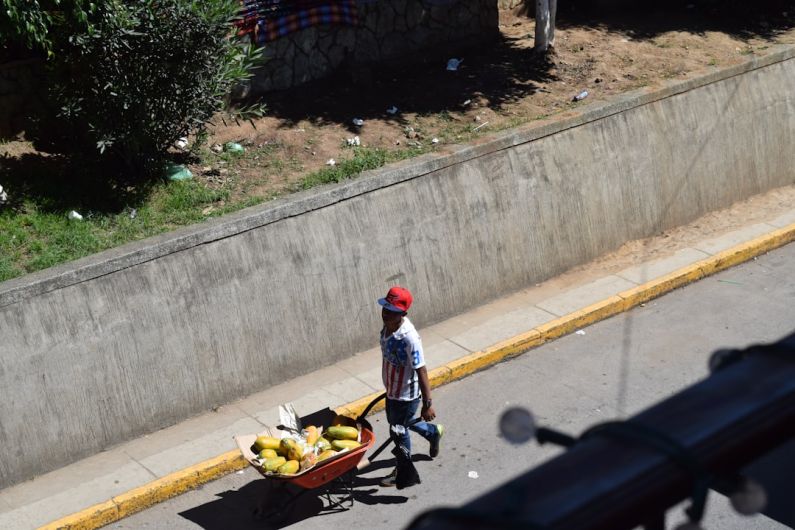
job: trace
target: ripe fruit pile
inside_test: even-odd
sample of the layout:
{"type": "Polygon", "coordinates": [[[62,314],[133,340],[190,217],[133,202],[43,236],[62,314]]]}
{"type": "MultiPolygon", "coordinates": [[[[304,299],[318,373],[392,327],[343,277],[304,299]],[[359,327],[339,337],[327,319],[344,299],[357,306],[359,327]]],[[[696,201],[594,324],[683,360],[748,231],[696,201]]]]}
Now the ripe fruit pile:
{"type": "Polygon", "coordinates": [[[322,432],[317,427],[310,425],[303,430],[300,435],[292,435],[281,439],[267,436],[258,436],[251,449],[254,453],[258,455],[255,461],[266,473],[274,473],[284,475],[291,475],[310,469],[319,463],[344,451],[352,450],[360,446],[359,437],[359,431],[353,427],[338,425],[332,425],[322,432]]]}

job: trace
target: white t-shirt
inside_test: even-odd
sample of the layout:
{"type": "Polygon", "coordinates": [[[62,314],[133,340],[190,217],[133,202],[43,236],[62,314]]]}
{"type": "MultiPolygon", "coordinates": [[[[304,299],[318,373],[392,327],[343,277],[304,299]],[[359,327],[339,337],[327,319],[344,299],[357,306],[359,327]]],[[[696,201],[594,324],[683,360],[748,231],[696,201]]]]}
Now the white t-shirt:
{"type": "Polygon", "coordinates": [[[400,328],[387,337],[383,329],[380,335],[380,343],[382,354],[382,378],[388,398],[403,401],[411,401],[420,397],[419,379],[416,370],[425,366],[425,362],[421,340],[418,333],[408,318],[404,317],[400,328]]]}

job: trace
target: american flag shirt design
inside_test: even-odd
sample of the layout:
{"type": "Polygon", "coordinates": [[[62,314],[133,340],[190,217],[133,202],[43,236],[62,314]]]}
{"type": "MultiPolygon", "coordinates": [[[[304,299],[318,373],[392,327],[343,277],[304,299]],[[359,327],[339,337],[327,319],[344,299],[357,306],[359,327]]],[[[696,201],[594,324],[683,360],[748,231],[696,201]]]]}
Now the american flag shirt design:
{"type": "Polygon", "coordinates": [[[408,318],[404,317],[400,328],[388,337],[383,329],[380,336],[380,343],[382,354],[382,378],[388,398],[401,401],[411,401],[420,397],[419,379],[416,370],[425,366],[424,356],[420,336],[408,318]]]}

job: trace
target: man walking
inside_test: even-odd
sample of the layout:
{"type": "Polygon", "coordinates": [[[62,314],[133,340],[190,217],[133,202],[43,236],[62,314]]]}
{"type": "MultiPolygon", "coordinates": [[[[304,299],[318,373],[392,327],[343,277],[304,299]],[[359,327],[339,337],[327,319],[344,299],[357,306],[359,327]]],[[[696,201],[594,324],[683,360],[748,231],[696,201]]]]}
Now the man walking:
{"type": "MultiPolygon", "coordinates": [[[[436,416],[432,406],[431,391],[420,336],[406,315],[414,299],[409,290],[398,286],[390,288],[386,297],[377,301],[382,307],[382,318],[384,325],[379,336],[382,355],[382,377],[387,396],[386,403],[386,414],[390,429],[397,442],[403,445],[410,457],[411,444],[409,430],[416,432],[430,442],[429,454],[432,458],[438,456],[440,441],[444,432],[443,426],[430,423],[436,416]],[[422,421],[409,426],[418,409],[422,405],[420,414],[422,421]]],[[[397,467],[393,472],[382,480],[381,485],[387,487],[396,485],[397,467]]]]}

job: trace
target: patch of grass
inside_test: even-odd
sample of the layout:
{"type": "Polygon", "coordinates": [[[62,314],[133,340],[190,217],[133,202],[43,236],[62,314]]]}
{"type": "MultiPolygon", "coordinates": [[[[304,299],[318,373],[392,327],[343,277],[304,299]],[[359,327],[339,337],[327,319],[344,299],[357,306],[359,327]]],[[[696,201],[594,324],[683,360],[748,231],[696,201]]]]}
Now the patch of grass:
{"type": "Polygon", "coordinates": [[[318,185],[339,182],[353,177],[365,171],[375,169],[381,167],[387,163],[388,154],[386,150],[375,148],[361,148],[355,150],[353,158],[340,161],[334,166],[328,167],[311,173],[302,179],[297,185],[297,189],[308,189],[318,185]]]}
{"type": "Polygon", "coordinates": [[[363,172],[379,168],[389,163],[413,157],[428,152],[430,148],[417,147],[394,151],[378,148],[371,148],[364,147],[355,149],[353,158],[338,162],[335,166],[322,169],[309,174],[296,185],[295,189],[304,190],[323,184],[334,183],[353,178],[363,172]]]}
{"type": "Polygon", "coordinates": [[[156,186],[150,195],[136,208],[129,207],[118,213],[104,213],[82,212],[84,221],[72,221],[67,218],[67,211],[42,211],[31,199],[15,211],[7,210],[0,213],[0,282],[8,279],[70,261],[133,241],[161,233],[177,227],[200,222],[208,217],[202,211],[209,205],[222,204],[220,208],[213,214],[220,215],[260,202],[254,197],[232,204],[223,204],[230,193],[226,190],[213,190],[195,181],[166,183],[156,186]]]}

